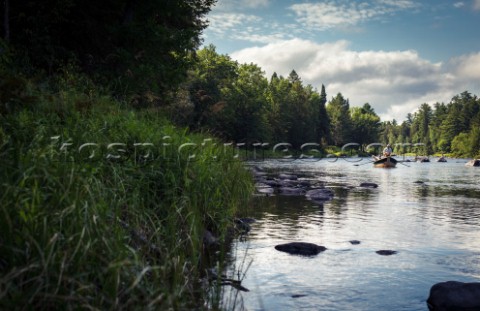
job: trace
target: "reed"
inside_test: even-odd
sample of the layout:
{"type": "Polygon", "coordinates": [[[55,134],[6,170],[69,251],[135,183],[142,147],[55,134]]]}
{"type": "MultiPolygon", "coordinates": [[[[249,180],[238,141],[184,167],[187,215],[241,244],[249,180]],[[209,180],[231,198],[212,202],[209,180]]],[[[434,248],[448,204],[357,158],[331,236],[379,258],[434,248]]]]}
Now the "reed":
{"type": "Polygon", "coordinates": [[[253,186],[250,177],[241,163],[232,156],[234,152],[217,141],[204,141],[209,137],[172,126],[156,110],[134,111],[109,97],[61,90],[56,93],[36,93],[32,106],[0,115],[0,303],[0,309],[70,310],[75,309],[109,310],[201,308],[212,303],[206,301],[208,289],[200,285],[203,267],[202,237],[205,229],[222,235],[234,216],[245,205],[253,186]]]}

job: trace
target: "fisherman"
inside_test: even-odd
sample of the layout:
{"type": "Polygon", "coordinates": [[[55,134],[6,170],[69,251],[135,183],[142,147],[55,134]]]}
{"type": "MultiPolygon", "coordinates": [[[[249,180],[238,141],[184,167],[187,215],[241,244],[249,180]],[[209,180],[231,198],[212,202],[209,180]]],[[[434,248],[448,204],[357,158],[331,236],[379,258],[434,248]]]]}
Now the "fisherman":
{"type": "Polygon", "coordinates": [[[388,145],[384,148],[383,152],[383,156],[385,157],[387,157],[391,156],[391,155],[393,151],[390,144],[386,144],[388,145]]]}

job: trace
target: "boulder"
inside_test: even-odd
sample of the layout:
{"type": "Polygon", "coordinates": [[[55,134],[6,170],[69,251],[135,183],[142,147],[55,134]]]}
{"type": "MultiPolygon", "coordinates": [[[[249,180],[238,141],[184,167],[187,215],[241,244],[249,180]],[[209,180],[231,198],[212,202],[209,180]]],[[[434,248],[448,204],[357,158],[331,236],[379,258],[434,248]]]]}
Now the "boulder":
{"type": "Polygon", "coordinates": [[[427,305],[430,310],[441,311],[480,310],[480,283],[475,282],[471,283],[466,283],[454,281],[448,281],[435,284],[431,288],[429,297],[427,300],[427,305]]]}
{"type": "Polygon", "coordinates": [[[328,201],[334,198],[334,193],[331,189],[323,188],[318,188],[316,189],[312,189],[306,192],[305,196],[309,199],[315,201],[328,201]]]}
{"type": "Polygon", "coordinates": [[[300,242],[291,242],[291,243],[276,245],[275,248],[276,250],[289,253],[289,254],[307,256],[311,256],[316,255],[326,250],[325,246],[320,246],[312,243],[300,242]]]}
{"type": "Polygon", "coordinates": [[[352,245],[359,245],[361,242],[357,240],[353,240],[349,241],[352,245]]]}

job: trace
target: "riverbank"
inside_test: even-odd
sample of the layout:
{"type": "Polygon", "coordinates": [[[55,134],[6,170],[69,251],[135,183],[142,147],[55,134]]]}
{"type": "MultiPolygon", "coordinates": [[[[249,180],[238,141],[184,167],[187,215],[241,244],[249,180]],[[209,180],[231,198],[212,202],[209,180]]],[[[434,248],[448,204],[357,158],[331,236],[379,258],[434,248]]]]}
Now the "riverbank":
{"type": "Polygon", "coordinates": [[[5,104],[0,114],[0,182],[2,189],[0,198],[0,309],[91,309],[96,310],[149,309],[187,309],[218,305],[218,301],[209,301],[211,286],[202,286],[200,281],[205,266],[223,262],[205,262],[203,243],[205,229],[221,238],[252,192],[251,176],[233,155],[233,150],[217,147],[209,137],[172,126],[156,109],[137,111],[108,96],[62,88],[55,92],[46,91],[26,80],[19,79],[17,90],[2,100],[5,104]]]}

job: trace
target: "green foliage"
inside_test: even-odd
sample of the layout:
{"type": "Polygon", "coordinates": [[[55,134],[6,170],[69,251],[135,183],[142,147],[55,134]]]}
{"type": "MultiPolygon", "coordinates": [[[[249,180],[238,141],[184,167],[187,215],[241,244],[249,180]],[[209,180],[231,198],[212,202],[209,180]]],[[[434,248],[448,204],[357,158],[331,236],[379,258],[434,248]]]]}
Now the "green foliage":
{"type": "Polygon", "coordinates": [[[298,74],[293,70],[288,78],[279,77],[275,74],[269,82],[265,77],[264,73],[259,67],[253,64],[239,64],[233,61],[227,56],[217,54],[214,46],[208,46],[197,53],[195,69],[190,72],[188,83],[184,87],[188,92],[179,92],[177,98],[177,104],[169,108],[172,115],[176,115],[176,119],[193,129],[207,130],[224,139],[250,143],[257,141],[290,142],[296,149],[306,142],[320,142],[322,137],[328,137],[329,122],[325,109],[325,90],[322,98],[310,85],[304,86],[298,74]]]}
{"type": "Polygon", "coordinates": [[[351,136],[353,141],[361,145],[369,144],[377,141],[380,125],[380,117],[378,117],[371,106],[367,103],[362,107],[354,107],[350,108],[350,111],[352,123],[352,132],[351,136]]]}
{"type": "MultiPolygon", "coordinates": [[[[179,92],[177,105],[172,106],[172,115],[190,128],[200,130],[206,130],[220,137],[237,142],[262,141],[291,143],[295,149],[307,142],[318,142],[324,147],[328,144],[339,146],[349,142],[355,142],[363,145],[378,141],[385,143],[396,144],[396,152],[405,152],[414,151],[408,144],[420,144],[416,151],[427,154],[438,153],[448,153],[459,148],[458,152],[467,156],[473,156],[477,147],[471,147],[468,151],[463,147],[452,148],[451,144],[456,136],[463,132],[476,138],[474,129],[480,126],[480,100],[474,95],[464,92],[454,97],[450,103],[422,104],[416,112],[408,115],[405,121],[398,125],[396,120],[381,122],[371,105],[367,103],[362,107],[350,107],[349,101],[340,93],[326,105],[326,92],[323,84],[320,94],[310,85],[304,85],[300,76],[295,70],[291,71],[287,78],[274,73],[266,85],[261,68],[252,64],[239,65],[227,56],[217,54],[214,46],[209,46],[197,53],[195,69],[191,71],[185,87],[189,92],[179,92]]],[[[472,137],[469,144],[476,146],[476,140],[472,137]]]]}
{"type": "Polygon", "coordinates": [[[470,151],[469,155],[473,157],[478,157],[480,154],[480,127],[478,126],[473,126],[469,134],[470,136],[470,151]]]}
{"type": "Polygon", "coordinates": [[[275,124],[274,135],[278,141],[291,143],[294,148],[299,148],[303,143],[317,142],[316,133],[319,113],[320,99],[319,95],[310,85],[304,86],[300,78],[293,69],[287,80],[282,77],[270,80],[269,96],[271,103],[272,112],[270,118],[272,124],[275,124]]]}
{"type": "Polygon", "coordinates": [[[399,126],[394,126],[388,122],[382,123],[384,139],[389,132],[394,141],[423,144],[422,151],[427,154],[440,153],[451,153],[457,156],[474,157],[478,152],[478,130],[480,123],[480,99],[466,91],[461,94],[454,96],[448,104],[440,103],[433,104],[433,107],[427,104],[422,104],[417,112],[413,114],[409,114],[406,121],[399,126]]]}
{"type": "Polygon", "coordinates": [[[470,142],[469,135],[466,133],[460,133],[454,138],[451,144],[451,147],[455,156],[464,156],[469,154],[470,152],[470,142]]]}
{"type": "Polygon", "coordinates": [[[324,85],[322,84],[321,92],[318,101],[318,114],[319,114],[317,126],[317,142],[321,143],[325,146],[330,139],[330,122],[326,108],[327,98],[326,90],[324,85]]]}
{"type": "MultiPolygon", "coordinates": [[[[25,77],[10,74],[3,72],[2,78],[0,81],[0,114],[4,115],[18,111],[22,109],[28,109],[33,107],[37,98],[33,93],[33,87],[25,77]]],[[[2,72],[2,70],[0,70],[0,75],[2,72]]]]}
{"type": "Polygon", "coordinates": [[[40,93],[32,108],[0,115],[0,184],[3,190],[0,196],[0,310],[23,309],[99,309],[103,310],[160,309],[195,309],[203,306],[207,288],[199,287],[198,280],[206,263],[202,250],[202,235],[205,228],[219,235],[231,221],[231,217],[245,202],[251,190],[250,176],[228,149],[220,148],[221,144],[206,143],[204,135],[193,135],[172,126],[153,110],[137,112],[126,109],[110,98],[76,92],[72,88],[53,94],[40,93]],[[79,101],[91,101],[86,118],[83,109],[75,109],[79,101]]]}
{"type": "Polygon", "coordinates": [[[238,76],[235,82],[223,88],[221,93],[225,103],[225,107],[222,112],[222,116],[218,119],[217,130],[222,129],[226,137],[238,142],[243,140],[248,142],[259,141],[265,141],[269,139],[269,130],[265,112],[267,108],[267,102],[264,93],[268,85],[268,81],[264,76],[264,74],[258,66],[251,64],[249,65],[245,64],[238,67],[238,76]]]}
{"type": "Polygon", "coordinates": [[[350,142],[351,138],[352,122],[349,109],[350,109],[349,103],[348,99],[345,99],[341,93],[338,93],[336,97],[332,98],[332,100],[328,103],[327,108],[329,119],[331,123],[331,130],[333,143],[338,146],[343,145],[350,142]]]}
{"type": "MultiPolygon", "coordinates": [[[[177,111],[175,114],[181,113],[183,118],[183,124],[189,126],[193,129],[198,129],[207,127],[214,131],[219,128],[218,122],[222,119],[222,114],[226,104],[222,96],[222,89],[229,87],[238,77],[238,63],[234,62],[227,56],[217,54],[214,46],[210,45],[196,53],[196,60],[195,65],[190,72],[188,81],[184,87],[187,98],[184,99],[183,110],[177,111]]],[[[174,111],[179,108],[178,96],[176,106],[171,107],[174,111]]],[[[223,128],[220,128],[219,135],[222,135],[223,128]]]]}
{"type": "MultiPolygon", "coordinates": [[[[57,0],[37,1],[18,0],[11,1],[10,14],[10,43],[16,49],[17,57],[36,69],[41,69],[51,74],[64,64],[74,61],[78,63],[83,72],[111,87],[117,96],[140,94],[147,92],[162,93],[175,89],[184,79],[192,61],[190,55],[199,46],[201,33],[207,25],[204,18],[215,1],[209,0],[165,1],[161,0],[151,1],[112,0],[102,1],[57,0]]],[[[167,98],[161,97],[156,104],[164,102],[167,98]]]]}

